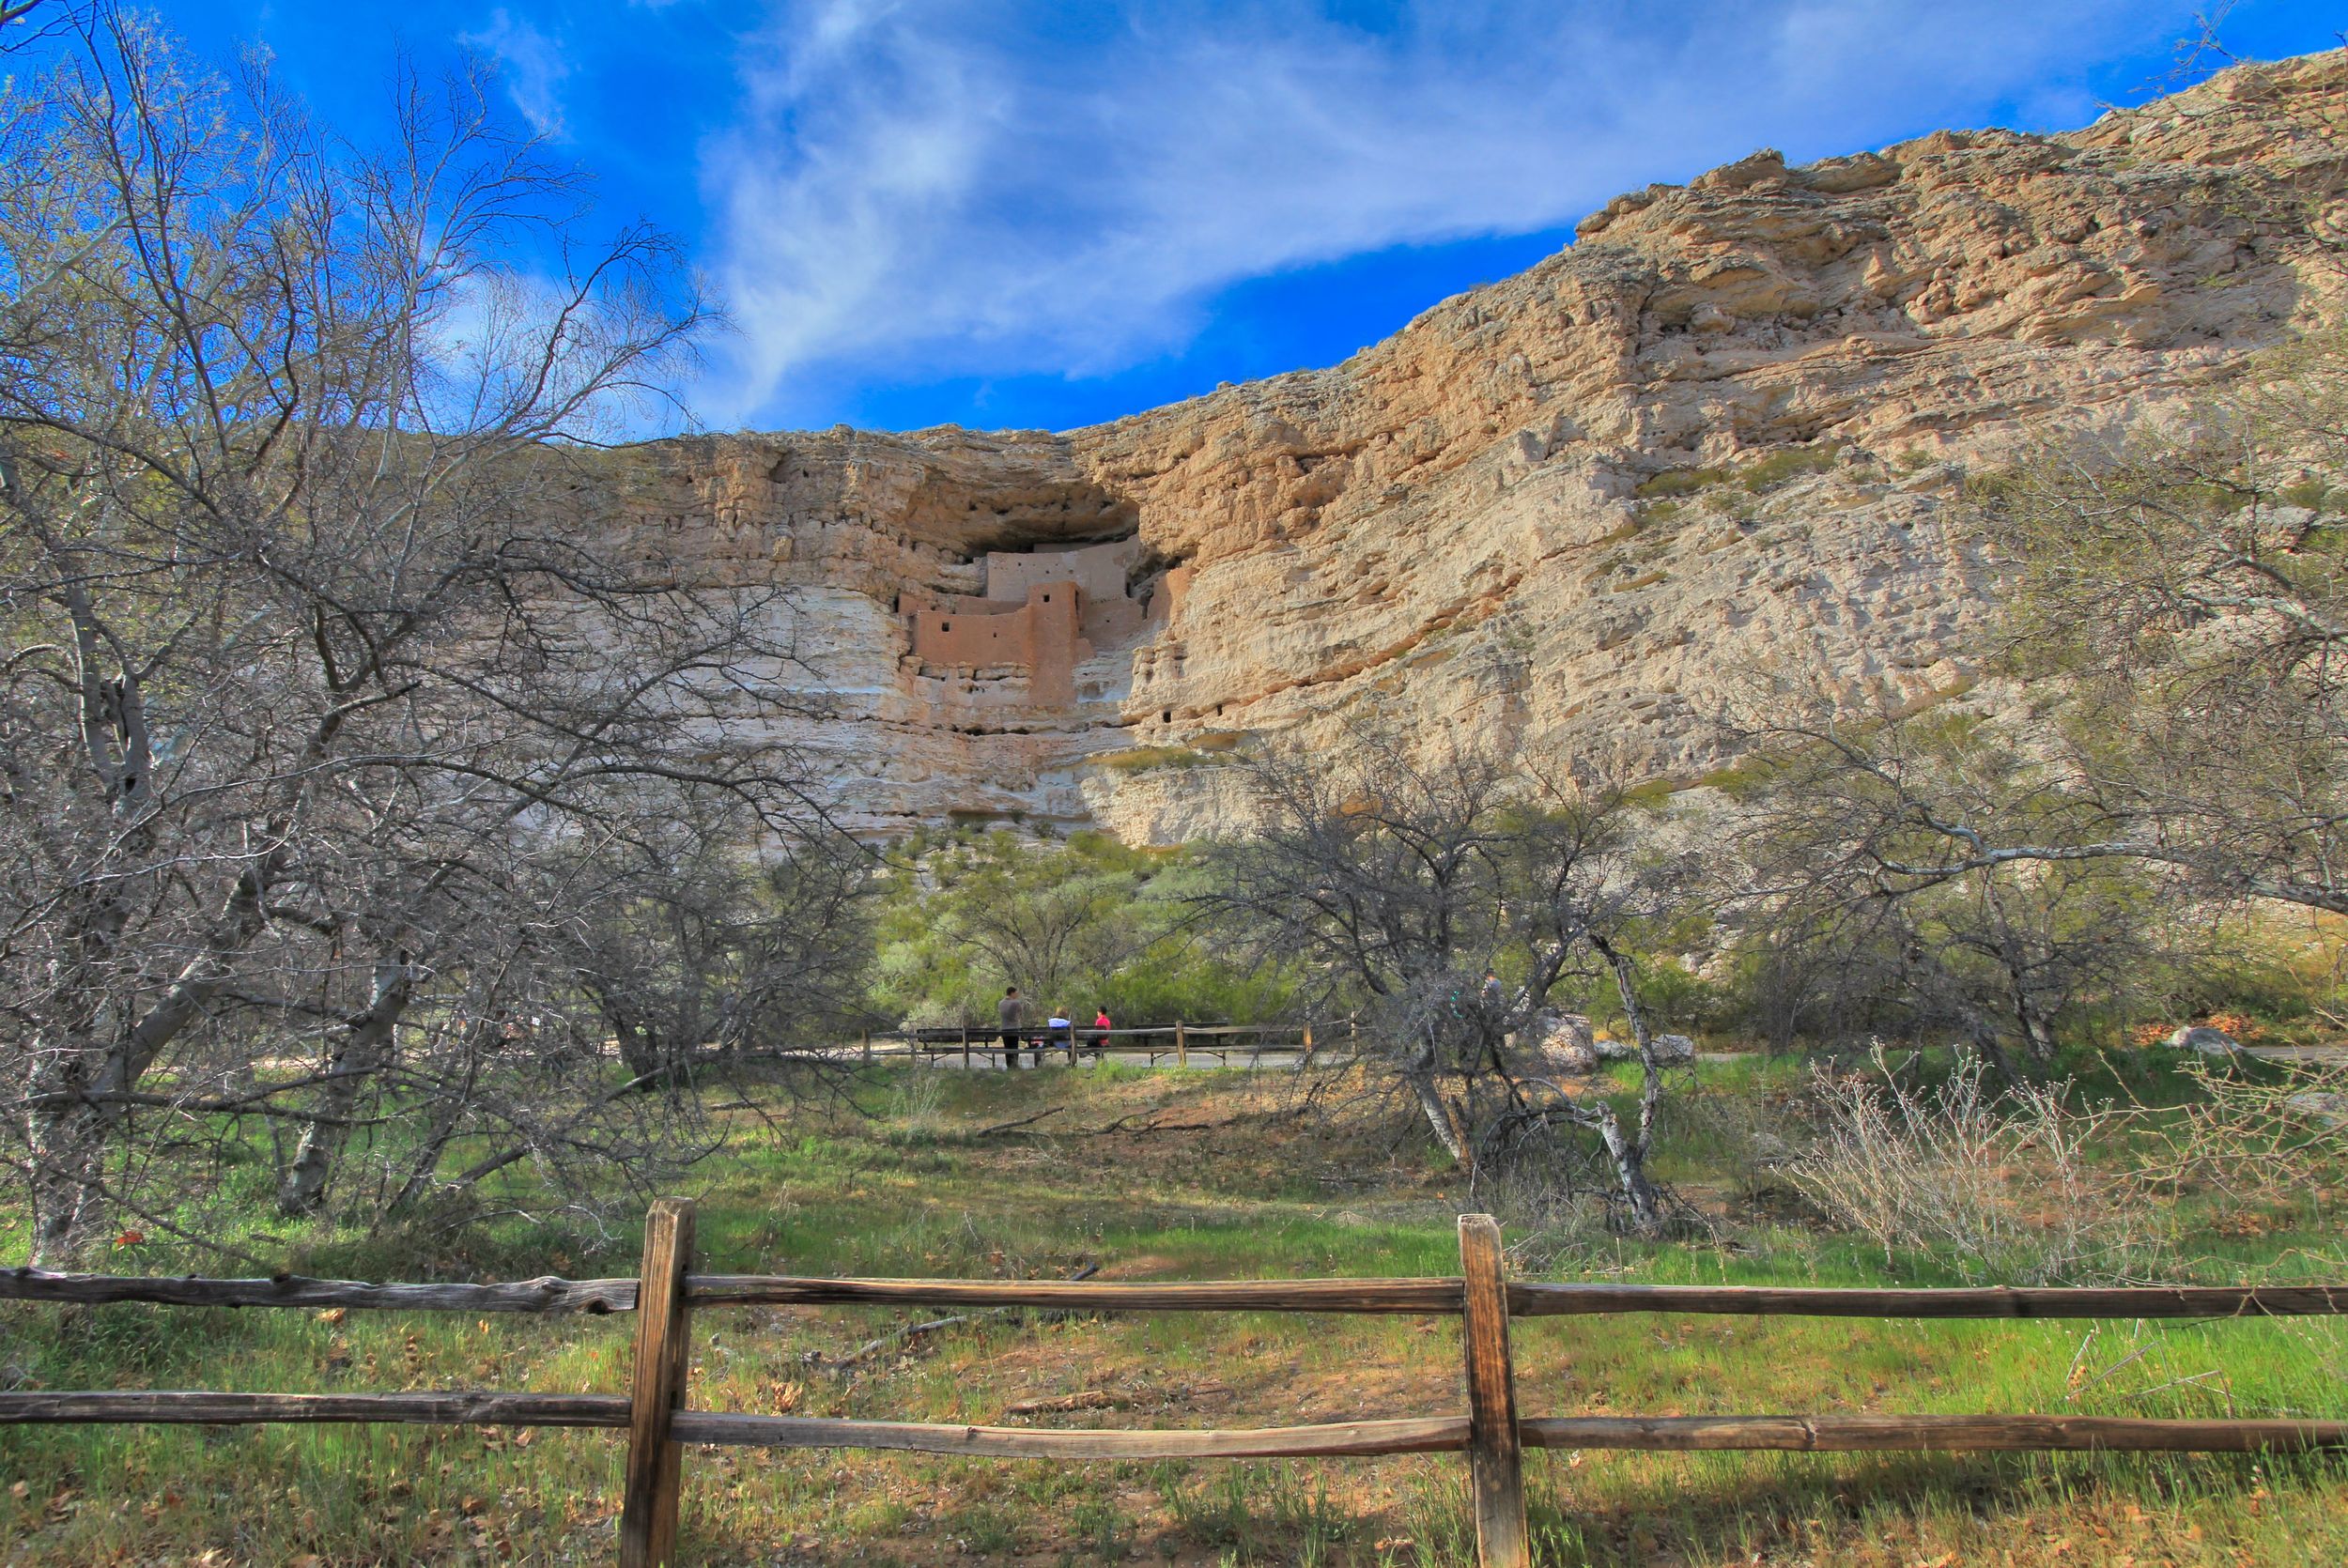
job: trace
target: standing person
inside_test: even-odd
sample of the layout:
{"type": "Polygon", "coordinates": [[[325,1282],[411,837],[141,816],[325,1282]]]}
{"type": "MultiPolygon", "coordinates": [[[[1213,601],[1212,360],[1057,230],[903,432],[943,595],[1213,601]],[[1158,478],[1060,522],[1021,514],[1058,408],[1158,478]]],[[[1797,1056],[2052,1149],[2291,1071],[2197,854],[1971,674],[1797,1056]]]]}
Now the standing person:
{"type": "Polygon", "coordinates": [[[1096,1017],[1092,1024],[1091,1046],[1096,1061],[1103,1054],[1113,1026],[1104,1007],[1096,1007],[1096,1017]]]}
{"type": "Polygon", "coordinates": [[[1502,1010],[1505,999],[1502,983],[1493,969],[1488,968],[1484,973],[1479,998],[1482,1007],[1489,1013],[1497,1013],[1502,1010]]]}
{"type": "Polygon", "coordinates": [[[1022,1028],[1027,1009],[1017,986],[1009,986],[997,1007],[1004,1066],[1007,1070],[1018,1068],[1022,1028]]]}

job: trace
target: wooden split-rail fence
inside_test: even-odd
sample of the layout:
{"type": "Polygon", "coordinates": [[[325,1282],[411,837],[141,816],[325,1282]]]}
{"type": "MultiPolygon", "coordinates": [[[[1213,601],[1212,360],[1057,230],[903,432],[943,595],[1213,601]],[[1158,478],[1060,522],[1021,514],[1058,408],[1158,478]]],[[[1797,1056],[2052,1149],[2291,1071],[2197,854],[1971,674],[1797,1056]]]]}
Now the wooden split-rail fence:
{"type": "Polygon", "coordinates": [[[627,1444],[618,1550],[623,1568],[673,1563],[687,1445],[913,1451],[993,1458],[1108,1460],[1347,1456],[1456,1452],[1468,1457],[1480,1565],[1521,1568],[1530,1562],[1521,1456],[1525,1448],[1833,1452],[2078,1451],[2254,1452],[2348,1448],[2348,1421],[2179,1420],[2032,1415],[1521,1416],[1508,1339],[1511,1317],[1640,1313],[1918,1318],[2202,1318],[2337,1314],[2348,1310],[2348,1285],[2084,1288],[1815,1288],[1552,1284],[1507,1280],[1498,1225],[1482,1214],[1460,1218],[1460,1277],[1142,1283],[835,1279],[696,1272],[692,1204],[663,1198],[651,1207],[638,1279],[538,1280],[510,1284],[377,1284],[290,1277],[258,1279],[136,1278],[0,1269],[0,1298],[47,1302],[637,1314],[631,1389],[624,1395],[469,1391],[357,1394],[125,1391],[0,1392],[0,1423],[404,1422],[625,1429],[627,1444]],[[1239,1430],[1065,1430],[756,1415],[694,1409],[687,1404],[688,1319],[693,1309],[747,1304],[1031,1307],[1088,1312],[1199,1311],[1429,1314],[1463,1319],[1465,1411],[1416,1417],[1239,1430]]]}

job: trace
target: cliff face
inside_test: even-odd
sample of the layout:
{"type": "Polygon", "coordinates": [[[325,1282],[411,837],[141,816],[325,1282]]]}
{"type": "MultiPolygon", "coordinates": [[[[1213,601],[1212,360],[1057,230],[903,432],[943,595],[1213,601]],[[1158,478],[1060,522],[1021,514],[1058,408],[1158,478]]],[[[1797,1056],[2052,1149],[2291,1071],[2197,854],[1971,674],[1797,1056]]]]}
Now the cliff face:
{"type": "Polygon", "coordinates": [[[1812,670],[1855,702],[1963,685],[1984,578],[1942,518],[1962,472],[2018,460],[2037,443],[2170,422],[2267,347],[2336,317],[2343,278],[2324,244],[2343,184],[2348,57],[2336,54],[2248,69],[2063,137],[1958,131],[1797,169],[1764,152],[1677,187],[1623,196],[1583,223],[1577,244],[1517,278],[1447,300],[1355,358],[1062,436],[943,431],[675,440],[630,450],[590,470],[583,507],[706,580],[793,584],[799,638],[830,711],[805,726],[853,823],[873,832],[950,819],[1096,822],[1137,841],[1175,841],[1231,824],[1240,807],[1220,757],[1259,738],[1324,745],[1348,715],[1377,707],[1433,736],[1459,730],[1588,775],[1691,777],[1728,760],[1716,715],[1728,685],[1769,667],[1812,670]],[[1006,658],[940,624],[954,609],[1024,626],[1006,658]],[[1079,594],[1072,614],[1028,599],[1057,582],[1079,594]]]}

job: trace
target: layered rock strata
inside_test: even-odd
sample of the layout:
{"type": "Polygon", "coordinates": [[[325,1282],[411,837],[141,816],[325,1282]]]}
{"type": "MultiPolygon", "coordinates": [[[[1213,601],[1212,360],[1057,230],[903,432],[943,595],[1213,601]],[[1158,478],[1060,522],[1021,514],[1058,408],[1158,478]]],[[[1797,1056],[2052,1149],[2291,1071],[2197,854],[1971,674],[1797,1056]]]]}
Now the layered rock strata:
{"type": "Polygon", "coordinates": [[[1354,358],[1064,435],[946,430],[680,439],[631,449],[587,471],[581,507],[712,583],[786,582],[823,709],[801,725],[852,824],[876,834],[948,820],[1102,824],[1135,841],[1171,842],[1232,827],[1244,812],[1227,757],[1252,745],[1329,746],[1350,716],[1380,712],[1444,746],[1467,739],[1586,776],[1693,778],[1733,759],[1720,715],[1737,687],[1766,669],[1805,670],[1857,705],[1965,686],[1985,605],[1984,568],[1949,524],[1962,475],[2022,460],[2040,446],[2178,422],[2268,347],[2336,321],[2342,282],[2322,236],[2337,232],[2348,64],[2334,53],[2225,76],[2064,136],[1959,131],[1798,168],[1765,151],[1693,180],[1620,197],[1582,224],[1577,243],[1517,278],[1447,300],[1354,358]]]}

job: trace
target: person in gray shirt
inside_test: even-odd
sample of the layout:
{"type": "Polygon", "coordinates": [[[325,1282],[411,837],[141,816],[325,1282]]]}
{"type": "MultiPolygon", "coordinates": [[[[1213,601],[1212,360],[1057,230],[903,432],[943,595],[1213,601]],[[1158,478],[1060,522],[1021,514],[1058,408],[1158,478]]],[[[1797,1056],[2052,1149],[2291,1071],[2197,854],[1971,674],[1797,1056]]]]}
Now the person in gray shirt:
{"type": "Polygon", "coordinates": [[[1008,988],[998,1006],[1001,1047],[1006,1070],[1020,1067],[1021,1032],[1027,1009],[1015,985],[1008,988]]]}

